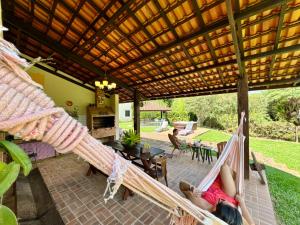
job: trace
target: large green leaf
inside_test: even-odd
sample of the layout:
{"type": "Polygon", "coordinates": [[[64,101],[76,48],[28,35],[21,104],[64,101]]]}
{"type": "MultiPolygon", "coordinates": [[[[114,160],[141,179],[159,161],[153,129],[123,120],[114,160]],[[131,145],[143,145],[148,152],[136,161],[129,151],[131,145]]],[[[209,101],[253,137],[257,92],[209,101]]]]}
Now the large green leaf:
{"type": "Polygon", "coordinates": [[[0,196],[3,196],[4,194],[11,186],[15,181],[17,179],[20,169],[20,164],[16,163],[17,162],[12,162],[8,164],[6,164],[2,162],[0,162],[0,196]]]}
{"type": "Polygon", "coordinates": [[[17,219],[14,213],[7,207],[3,205],[0,205],[0,225],[18,225],[17,219]]]}
{"type": "Polygon", "coordinates": [[[17,145],[11,142],[7,141],[0,141],[0,147],[2,147],[9,153],[11,157],[16,163],[20,164],[23,169],[23,172],[25,176],[27,176],[31,170],[32,168],[31,160],[29,158],[22,148],[21,148],[17,145]]]}

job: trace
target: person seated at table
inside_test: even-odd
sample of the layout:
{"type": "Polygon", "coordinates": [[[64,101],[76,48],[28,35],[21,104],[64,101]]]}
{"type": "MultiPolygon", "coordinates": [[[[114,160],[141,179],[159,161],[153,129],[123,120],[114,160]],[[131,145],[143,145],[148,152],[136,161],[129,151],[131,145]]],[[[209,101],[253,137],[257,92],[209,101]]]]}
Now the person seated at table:
{"type": "Polygon", "coordinates": [[[179,187],[182,192],[192,203],[205,210],[207,210],[230,225],[254,225],[254,222],[245,204],[244,200],[241,196],[237,194],[235,183],[232,172],[229,166],[225,162],[218,176],[211,186],[208,189],[208,190],[199,194],[194,193],[194,187],[187,183],[182,181],[180,182],[179,187]],[[241,208],[242,216],[237,208],[238,204],[241,208]]]}

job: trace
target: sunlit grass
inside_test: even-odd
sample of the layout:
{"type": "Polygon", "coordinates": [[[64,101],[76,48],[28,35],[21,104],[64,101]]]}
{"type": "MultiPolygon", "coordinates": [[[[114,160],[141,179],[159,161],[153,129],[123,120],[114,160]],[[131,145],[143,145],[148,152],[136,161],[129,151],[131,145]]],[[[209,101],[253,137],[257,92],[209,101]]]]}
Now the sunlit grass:
{"type": "Polygon", "coordinates": [[[266,171],[267,176],[269,185],[269,189],[271,194],[275,210],[278,217],[282,224],[289,225],[300,225],[300,178],[272,167],[267,166],[266,171]]]}
{"type": "MultiPolygon", "coordinates": [[[[287,225],[300,225],[300,178],[285,172],[269,166],[266,166],[266,174],[268,179],[269,187],[276,213],[281,223],[287,225]]],[[[250,137],[250,147],[253,151],[262,153],[265,157],[273,158],[275,161],[286,165],[290,168],[300,172],[300,144],[292,142],[274,140],[257,138],[250,137]]],[[[231,135],[227,133],[215,130],[209,130],[209,131],[195,138],[205,141],[216,142],[227,141],[231,135]]]]}
{"type": "MultiPolygon", "coordinates": [[[[300,172],[300,145],[299,143],[284,141],[275,140],[258,138],[250,137],[250,149],[254,151],[254,152],[258,152],[262,153],[265,157],[273,158],[276,162],[284,164],[289,168],[300,172]]],[[[221,131],[215,130],[209,130],[209,131],[196,137],[196,139],[200,139],[204,141],[218,142],[225,141],[229,139],[231,135],[227,133],[221,131]]]]}
{"type": "MultiPolygon", "coordinates": [[[[120,122],[119,123],[119,127],[125,130],[133,129],[133,122],[131,121],[122,121],[120,122]]],[[[155,132],[155,129],[159,127],[155,126],[141,126],[141,132],[155,132]]]]}

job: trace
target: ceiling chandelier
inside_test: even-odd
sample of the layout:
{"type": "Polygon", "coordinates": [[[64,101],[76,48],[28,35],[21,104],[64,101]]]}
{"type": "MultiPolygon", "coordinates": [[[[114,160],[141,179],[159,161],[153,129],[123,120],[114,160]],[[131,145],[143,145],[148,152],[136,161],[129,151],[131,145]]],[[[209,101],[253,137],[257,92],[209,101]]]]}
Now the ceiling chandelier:
{"type": "MultiPolygon", "coordinates": [[[[95,86],[101,89],[102,90],[111,90],[116,88],[116,83],[113,82],[111,83],[108,82],[106,72],[106,68],[105,71],[104,79],[101,83],[101,81],[95,81],[95,86]]],[[[106,58],[107,60],[106,54],[108,53],[103,54],[105,55],[105,69],[106,67],[107,62],[106,58]]]]}

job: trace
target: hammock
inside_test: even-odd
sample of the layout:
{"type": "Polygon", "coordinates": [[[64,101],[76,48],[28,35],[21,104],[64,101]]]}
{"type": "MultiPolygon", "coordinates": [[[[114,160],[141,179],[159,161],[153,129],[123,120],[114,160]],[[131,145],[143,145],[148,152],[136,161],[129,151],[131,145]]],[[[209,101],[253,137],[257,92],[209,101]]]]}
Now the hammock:
{"type": "Polygon", "coordinates": [[[237,193],[244,196],[244,143],[245,137],[243,134],[243,123],[245,119],[245,114],[243,111],[241,114],[240,123],[238,128],[236,132],[230,139],[227,143],[222,152],[222,153],[216,163],[203,180],[199,184],[195,191],[200,192],[206,191],[212,184],[215,180],[219,173],[222,166],[226,160],[230,167],[236,174],[235,181],[236,183],[237,193]]]}
{"type": "MultiPolygon", "coordinates": [[[[109,196],[104,199],[111,199],[121,184],[166,210],[172,215],[171,224],[182,225],[195,225],[199,223],[207,225],[211,224],[218,225],[227,224],[207,211],[200,208],[194,205],[188,200],[182,197],[174,191],[152,178],[117,154],[109,147],[104,145],[88,134],[88,129],[70,116],[61,108],[55,106],[54,102],[42,91],[42,87],[34,82],[24,70],[28,65],[26,61],[18,56],[18,50],[10,43],[0,38],[0,130],[8,132],[13,135],[20,137],[24,140],[40,140],[50,144],[60,153],[67,153],[71,151],[90,163],[103,172],[109,174],[107,190],[109,196]]],[[[206,182],[211,183],[214,176],[220,165],[230,153],[230,149],[237,149],[236,140],[236,136],[234,136],[232,141],[234,147],[228,147],[227,153],[221,156],[217,168],[206,177],[206,182]]],[[[199,188],[204,191],[208,186],[201,183],[199,188]]],[[[232,155],[232,162],[237,161],[232,155]]]]}

